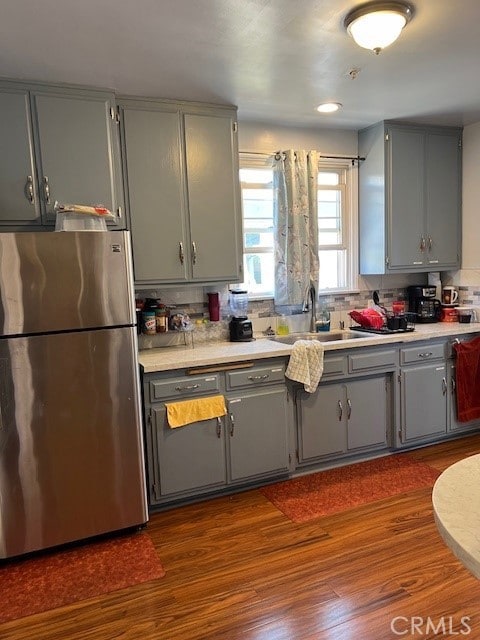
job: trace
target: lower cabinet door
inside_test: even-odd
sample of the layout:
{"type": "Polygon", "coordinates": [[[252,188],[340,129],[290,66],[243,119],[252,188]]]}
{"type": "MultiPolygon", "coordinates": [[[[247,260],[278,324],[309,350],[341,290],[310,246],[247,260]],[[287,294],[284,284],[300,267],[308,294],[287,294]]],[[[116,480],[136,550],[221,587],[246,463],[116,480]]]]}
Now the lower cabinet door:
{"type": "Polygon", "coordinates": [[[346,388],[346,401],[348,425],[347,435],[348,450],[387,445],[387,430],[389,423],[386,382],[386,376],[380,376],[369,379],[350,381],[346,388]]]}
{"type": "Polygon", "coordinates": [[[277,473],[288,469],[288,431],[287,390],[282,387],[252,394],[229,397],[227,401],[228,410],[227,431],[230,471],[230,480],[235,481],[261,475],[277,473]]]}
{"type": "Polygon", "coordinates": [[[445,363],[421,365],[403,369],[401,376],[401,424],[403,441],[415,440],[446,433],[447,419],[447,392],[446,369],[445,363]]]}
{"type": "Polygon", "coordinates": [[[176,428],[170,428],[166,419],[166,411],[164,407],[154,410],[154,434],[156,438],[154,445],[157,455],[160,480],[160,492],[162,496],[224,485],[226,481],[225,446],[224,425],[223,420],[211,419],[176,428]]]}
{"type": "Polygon", "coordinates": [[[322,383],[313,394],[307,394],[302,392],[299,401],[299,462],[303,462],[346,452],[346,414],[347,408],[345,402],[345,385],[341,383],[322,383]]]}

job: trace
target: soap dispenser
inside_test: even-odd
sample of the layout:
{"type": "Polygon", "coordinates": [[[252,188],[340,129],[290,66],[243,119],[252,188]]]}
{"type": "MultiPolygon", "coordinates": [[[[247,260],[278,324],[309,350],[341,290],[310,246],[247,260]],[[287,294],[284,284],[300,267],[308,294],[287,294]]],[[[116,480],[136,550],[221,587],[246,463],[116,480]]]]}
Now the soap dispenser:
{"type": "Polygon", "coordinates": [[[322,305],[317,315],[315,326],[317,332],[322,331],[330,331],[330,313],[325,305],[322,305]]]}

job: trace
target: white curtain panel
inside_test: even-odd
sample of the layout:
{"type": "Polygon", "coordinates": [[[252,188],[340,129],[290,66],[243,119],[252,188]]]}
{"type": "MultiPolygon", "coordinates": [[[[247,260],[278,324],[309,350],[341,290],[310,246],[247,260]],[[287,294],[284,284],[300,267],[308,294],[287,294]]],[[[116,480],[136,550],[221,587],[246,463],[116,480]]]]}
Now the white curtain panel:
{"type": "Polygon", "coordinates": [[[317,289],[319,272],[318,243],[317,180],[318,170],[318,151],[289,150],[275,154],[274,165],[274,217],[275,307],[284,312],[298,311],[304,300],[307,289],[312,282],[317,289]]]}

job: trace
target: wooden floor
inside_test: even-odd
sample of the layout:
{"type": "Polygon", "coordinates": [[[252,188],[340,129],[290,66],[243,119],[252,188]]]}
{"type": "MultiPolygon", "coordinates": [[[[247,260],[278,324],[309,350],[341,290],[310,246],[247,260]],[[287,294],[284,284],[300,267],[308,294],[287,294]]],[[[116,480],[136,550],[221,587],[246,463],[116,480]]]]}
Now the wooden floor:
{"type": "MultiPolygon", "coordinates": [[[[152,640],[385,640],[392,638],[470,637],[480,639],[480,583],[459,563],[440,539],[433,521],[430,490],[423,489],[304,524],[293,524],[255,490],[153,515],[148,528],[167,573],[165,578],[0,626],[1,640],[152,640]],[[471,619],[464,625],[461,621],[462,615],[471,619]]],[[[414,451],[413,456],[441,470],[462,458],[480,451],[480,434],[414,451]]]]}

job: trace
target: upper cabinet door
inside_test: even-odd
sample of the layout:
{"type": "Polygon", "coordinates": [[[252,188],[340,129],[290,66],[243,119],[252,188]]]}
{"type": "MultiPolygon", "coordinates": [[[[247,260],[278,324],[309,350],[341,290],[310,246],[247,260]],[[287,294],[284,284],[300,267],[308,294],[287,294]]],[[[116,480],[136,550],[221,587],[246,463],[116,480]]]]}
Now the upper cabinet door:
{"type": "Polygon", "coordinates": [[[420,131],[391,127],[388,132],[387,150],[388,156],[388,179],[390,183],[388,210],[389,214],[388,227],[389,231],[388,242],[390,261],[389,268],[408,268],[422,266],[424,262],[425,233],[424,228],[424,209],[425,205],[424,186],[425,182],[424,161],[424,133],[420,131]]]}
{"type": "Polygon", "coordinates": [[[13,225],[20,225],[24,224],[33,225],[41,223],[40,208],[37,189],[28,91],[1,89],[0,94],[0,136],[2,153],[0,155],[0,224],[13,225]]]}
{"type": "Polygon", "coordinates": [[[184,202],[183,155],[179,114],[177,110],[162,110],[144,107],[122,106],[123,122],[125,173],[128,182],[128,196],[130,225],[132,236],[135,282],[140,283],[156,283],[160,281],[181,282],[186,280],[189,261],[185,228],[184,202]]]}
{"type": "Polygon", "coordinates": [[[121,208],[121,171],[115,119],[113,94],[60,92],[33,92],[34,110],[38,135],[37,148],[39,186],[44,207],[45,221],[54,219],[54,202],[105,206],[120,218],[121,208]]]}
{"type": "Polygon", "coordinates": [[[442,133],[427,133],[426,140],[426,206],[427,228],[427,259],[433,270],[439,265],[456,267],[460,260],[460,228],[461,178],[461,138],[459,133],[454,131],[442,133]]]}
{"type": "Polygon", "coordinates": [[[184,118],[188,201],[192,266],[192,276],[194,281],[238,280],[241,261],[239,246],[241,232],[238,157],[234,119],[229,115],[212,113],[207,115],[186,113],[184,118]]]}

